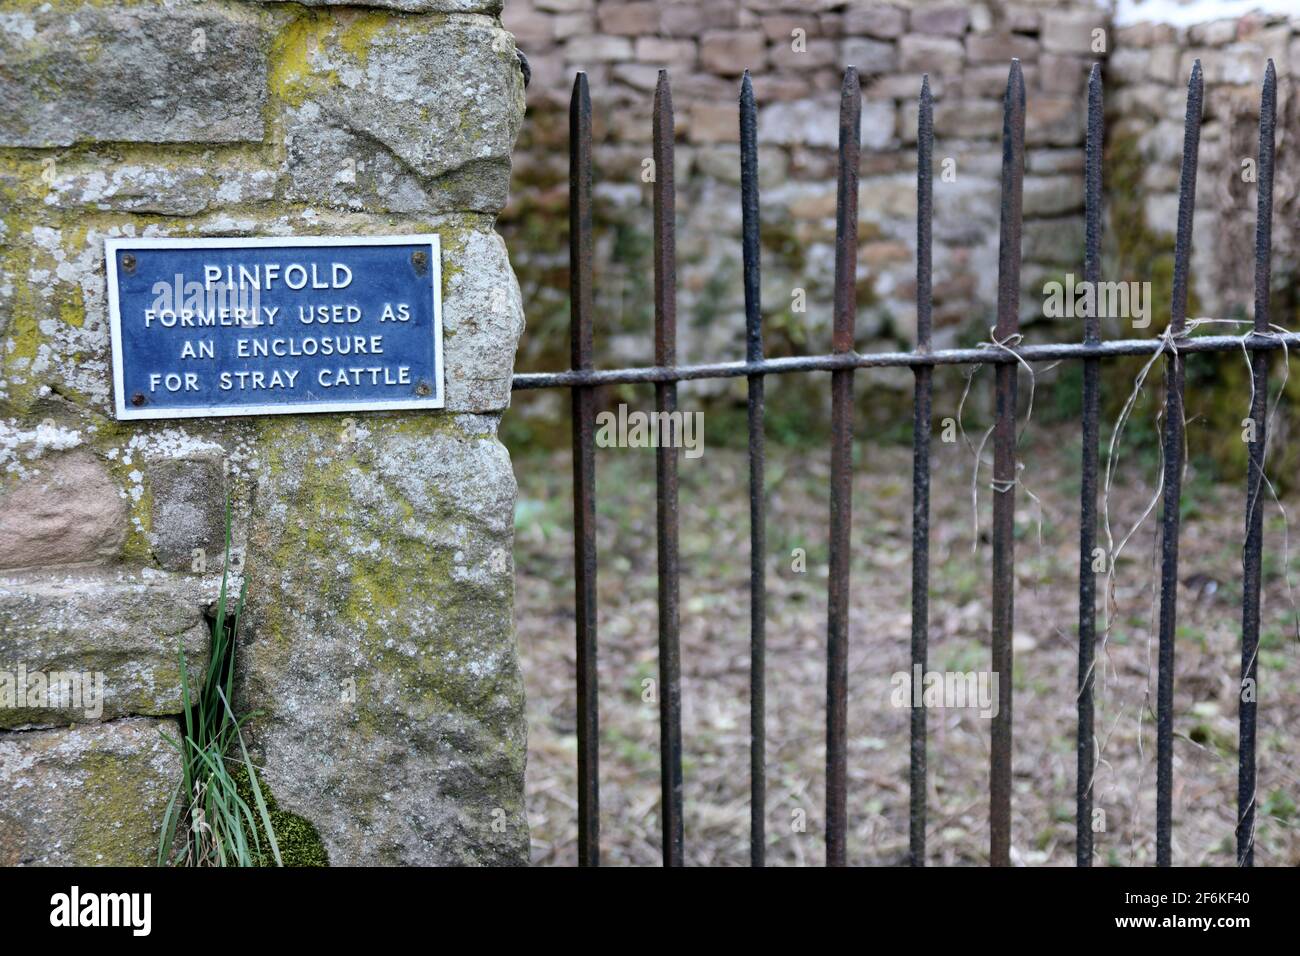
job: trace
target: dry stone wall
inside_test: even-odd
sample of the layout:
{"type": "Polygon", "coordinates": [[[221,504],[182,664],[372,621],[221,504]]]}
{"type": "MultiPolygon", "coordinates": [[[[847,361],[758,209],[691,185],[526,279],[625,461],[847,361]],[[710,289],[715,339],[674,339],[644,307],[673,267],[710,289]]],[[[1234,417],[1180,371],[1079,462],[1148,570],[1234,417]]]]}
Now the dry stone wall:
{"type": "Polygon", "coordinates": [[[523,78],[512,38],[499,25],[500,0],[377,0],[360,4],[161,0],[122,2],[0,2],[0,705],[0,864],[150,864],[179,763],[158,732],[176,732],[181,703],[178,650],[199,673],[209,652],[207,614],[220,586],[227,495],[233,518],[232,588],[247,581],[249,602],[238,646],[237,710],[260,711],[249,738],[278,807],[307,821],[333,864],[524,863],[528,844],[523,808],[525,729],[512,625],[513,473],[497,432],[523,322],[518,287],[494,220],[507,198],[511,152],[523,118],[523,78]],[[447,409],[438,411],[118,423],[113,412],[103,246],[106,238],[426,234],[441,235],[447,409]],[[82,673],[103,684],[98,702],[29,693],[40,674],[82,673]]]}
{"type": "MultiPolygon", "coordinates": [[[[707,4],[610,0],[512,0],[502,16],[532,65],[529,110],[503,225],[514,244],[530,318],[546,334],[529,337],[522,367],[557,367],[566,362],[563,222],[567,169],[565,110],[575,70],[589,73],[595,114],[598,351],[605,362],[642,363],[650,358],[651,188],[640,176],[649,148],[651,102],[658,69],[670,70],[677,116],[679,351],[683,361],[718,361],[743,355],[737,100],[739,75],[749,68],[759,105],[764,323],[769,353],[819,352],[828,348],[834,257],[836,101],[842,67],[853,63],[863,75],[862,154],[858,233],[858,349],[909,346],[915,338],[915,135],[920,75],[929,72],[935,97],[934,286],[935,343],[941,346],[988,340],[996,296],[1002,94],[1011,57],[1025,63],[1027,99],[1022,318],[1035,338],[1078,338],[1078,326],[1043,320],[1043,284],[1082,271],[1084,87],[1090,62],[1103,62],[1107,106],[1107,271],[1116,278],[1152,281],[1153,294],[1167,293],[1186,80],[1195,56],[1205,61],[1207,92],[1195,250],[1194,303],[1205,314],[1233,314],[1250,308],[1254,186],[1241,178],[1241,160],[1254,156],[1259,93],[1266,58],[1272,55],[1281,74],[1276,275],[1294,273],[1294,152],[1286,147],[1300,126],[1290,95],[1300,19],[1281,2],[1263,3],[1275,12],[1208,22],[1214,3],[1192,4],[1178,25],[1142,19],[1172,5],[1080,0],[954,3],[941,0],[719,0],[707,4]]],[[[1279,277],[1277,309],[1294,311],[1292,283],[1279,277]]],[[[527,410],[541,422],[560,410],[530,396],[527,410]]],[[[1168,313],[1158,302],[1152,324],[1158,329],[1168,313]]],[[[1140,334],[1136,328],[1114,326],[1107,334],[1140,334]]],[[[910,395],[910,376],[900,373],[895,381],[910,395]]],[[[872,383],[889,385],[889,373],[873,373],[872,383]]]]}
{"type": "Polygon", "coordinates": [[[987,331],[995,298],[1002,98],[1011,57],[1023,60],[1028,84],[1025,289],[1041,287],[1042,277],[1076,264],[1082,239],[1083,87],[1095,47],[1094,30],[1110,25],[1106,7],[1085,1],[1031,3],[888,3],[775,0],[722,0],[707,4],[563,0],[513,0],[503,17],[531,64],[530,107],[505,224],[520,237],[520,268],[531,314],[540,325],[566,305],[550,280],[561,251],[533,248],[533,220],[563,213],[567,128],[563,117],[574,70],[587,70],[595,114],[597,212],[605,229],[597,237],[603,347],[618,361],[644,361],[648,310],[644,276],[650,275],[650,186],[640,176],[649,148],[651,95],[660,67],[671,74],[678,134],[679,352],[687,362],[737,357],[743,352],[737,100],[739,76],[749,68],[759,106],[764,311],[771,351],[819,350],[828,346],[832,291],[838,90],[844,65],[857,65],[863,79],[862,158],[858,232],[859,348],[880,347],[914,337],[915,168],[916,102],[923,73],[929,72],[936,103],[934,266],[936,344],[951,344],[965,332],[987,331]],[[795,290],[802,290],[807,311],[796,311],[795,290]]]}
{"type": "Polygon", "coordinates": [[[1275,320],[1294,328],[1300,317],[1297,279],[1298,239],[1295,223],[1300,209],[1300,154],[1294,149],[1300,135],[1300,104],[1294,95],[1300,62],[1300,17],[1280,13],[1252,13],[1244,16],[1184,25],[1137,23],[1119,27],[1108,71],[1110,95],[1108,131],[1116,168],[1129,174],[1110,183],[1110,200],[1130,226],[1147,234],[1146,243],[1171,248],[1176,218],[1186,81],[1194,60],[1202,61],[1205,90],[1191,280],[1196,315],[1237,319],[1254,317],[1253,269],[1260,91],[1266,62],[1272,58],[1278,75],[1278,113],[1273,228],[1273,308],[1275,320]]]}

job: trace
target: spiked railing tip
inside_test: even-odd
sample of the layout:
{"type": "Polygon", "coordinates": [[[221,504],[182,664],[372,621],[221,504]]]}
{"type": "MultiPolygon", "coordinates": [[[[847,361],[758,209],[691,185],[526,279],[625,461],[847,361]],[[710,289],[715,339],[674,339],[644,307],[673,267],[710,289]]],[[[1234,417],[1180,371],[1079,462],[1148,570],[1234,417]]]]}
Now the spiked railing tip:
{"type": "Polygon", "coordinates": [[[1008,103],[1013,101],[1023,102],[1025,98],[1025,86],[1021,64],[1019,58],[1012,58],[1006,89],[1005,98],[1008,103]]]}
{"type": "Polygon", "coordinates": [[[670,89],[670,81],[668,69],[664,68],[658,71],[658,75],[656,87],[656,96],[669,93],[670,89]]]}

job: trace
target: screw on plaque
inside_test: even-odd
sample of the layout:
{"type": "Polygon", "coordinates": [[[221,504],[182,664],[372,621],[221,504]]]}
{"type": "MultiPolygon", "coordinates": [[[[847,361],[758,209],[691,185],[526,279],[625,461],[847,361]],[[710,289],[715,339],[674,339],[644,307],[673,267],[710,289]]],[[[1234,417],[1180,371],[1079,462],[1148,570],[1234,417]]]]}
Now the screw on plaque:
{"type": "Polygon", "coordinates": [[[144,405],[146,401],[146,398],[143,393],[138,392],[133,394],[131,401],[132,405],[139,407],[144,405]]]}
{"type": "Polygon", "coordinates": [[[134,273],[136,265],[136,260],[134,255],[130,253],[123,253],[121,260],[121,265],[123,270],[127,273],[134,273]]]}
{"type": "Polygon", "coordinates": [[[421,250],[417,250],[411,254],[411,261],[418,275],[423,275],[427,269],[428,263],[428,258],[427,253],[421,250]]]}
{"type": "Polygon", "coordinates": [[[431,388],[426,382],[420,382],[415,389],[417,395],[426,396],[431,393],[431,388]]]}

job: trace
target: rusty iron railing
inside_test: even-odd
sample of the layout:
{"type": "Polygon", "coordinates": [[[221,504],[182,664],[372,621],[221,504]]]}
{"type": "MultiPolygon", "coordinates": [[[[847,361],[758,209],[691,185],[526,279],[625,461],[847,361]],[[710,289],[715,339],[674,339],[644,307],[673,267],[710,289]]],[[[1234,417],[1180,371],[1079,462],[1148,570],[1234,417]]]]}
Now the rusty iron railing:
{"type": "MultiPolygon", "coordinates": [[[[1124,356],[1164,354],[1166,376],[1157,711],[1157,866],[1171,861],[1173,692],[1180,497],[1184,440],[1184,359],[1189,354],[1246,350],[1259,354],[1252,364],[1256,440],[1250,444],[1243,571],[1241,670],[1243,684],[1256,678],[1261,574],[1263,464],[1270,350],[1300,346],[1300,337],[1272,329],[1268,299],[1277,78],[1270,59],[1263,83],[1259,142],[1254,325],[1247,335],[1187,335],[1186,302],[1203,94],[1202,68],[1197,60],[1188,83],[1170,324],[1160,338],[1101,341],[1097,309],[1086,319],[1079,343],[1021,345],[1018,316],[1026,93],[1020,63],[1013,60],[1004,97],[997,309],[992,348],[931,348],[932,97],[927,76],[921,85],[918,116],[917,343],[914,351],[860,354],[854,350],[856,239],[861,93],[856,69],[846,69],[841,90],[832,350],[827,354],[778,358],[764,357],[759,286],[759,208],[755,97],[748,72],[742,80],[739,103],[743,268],[746,322],[745,361],[676,365],[674,116],[667,71],[660,71],[653,109],[655,330],[653,366],[598,370],[592,367],[592,109],[586,74],[576,75],[570,107],[570,230],[571,370],[514,375],[513,389],[568,388],[572,391],[578,766],[578,857],[581,865],[599,864],[595,486],[594,425],[598,386],[653,382],[657,412],[674,412],[680,381],[747,377],[751,542],[751,863],[765,864],[765,633],[764,376],[829,371],[832,404],[827,665],[826,864],[846,862],[847,678],[854,371],[905,366],[914,372],[911,660],[925,672],[928,636],[930,451],[932,372],[936,365],[994,364],[992,581],[991,664],[995,674],[1012,673],[1017,366],[1075,359],[1083,365],[1076,818],[1076,864],[1092,864],[1093,706],[1098,500],[1100,367],[1103,360],[1124,356]]],[[[657,448],[658,619],[663,860],[666,866],[683,863],[677,456],[675,441],[657,448]]],[[[1010,864],[1011,828],[1012,680],[1001,680],[990,736],[990,862],[1010,864]]],[[[1087,87],[1084,276],[1095,287],[1100,278],[1102,117],[1102,73],[1093,65],[1087,87]]],[[[1256,702],[1240,701],[1237,863],[1252,866],[1254,845],[1256,702]]],[[[925,865],[926,709],[914,706],[911,714],[909,860],[925,865]]]]}

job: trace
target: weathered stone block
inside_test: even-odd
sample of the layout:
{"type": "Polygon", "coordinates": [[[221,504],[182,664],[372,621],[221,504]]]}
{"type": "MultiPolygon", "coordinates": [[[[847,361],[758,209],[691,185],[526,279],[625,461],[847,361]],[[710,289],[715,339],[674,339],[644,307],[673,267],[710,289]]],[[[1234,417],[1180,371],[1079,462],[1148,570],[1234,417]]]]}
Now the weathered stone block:
{"type": "Polygon", "coordinates": [[[1081,142],[1086,118],[1086,104],[1076,97],[1039,96],[1030,98],[1026,103],[1025,138],[1028,145],[1069,145],[1081,142]]]}
{"type": "MultiPolygon", "coordinates": [[[[696,151],[696,168],[701,174],[733,186],[739,186],[741,169],[738,144],[733,143],[704,147],[696,151]]],[[[775,188],[785,181],[789,159],[785,151],[778,148],[759,148],[759,186],[764,190],[775,188]]]]}
{"type": "Polygon", "coordinates": [[[333,865],[522,863],[527,861],[528,837],[522,800],[526,725],[512,629],[512,528],[515,486],[507,452],[495,437],[495,417],[366,418],[351,447],[339,446],[337,422],[318,419],[267,423],[274,459],[258,485],[259,516],[250,534],[250,593],[254,598],[241,653],[243,706],[264,711],[252,731],[264,760],[266,779],[281,805],[316,825],[333,865]]]}
{"type": "Polygon", "coordinates": [[[861,144],[864,150],[879,151],[897,146],[897,111],[892,103],[867,100],[863,102],[861,117],[861,144]]]}
{"type": "Polygon", "coordinates": [[[1257,43],[1234,43],[1223,48],[1185,51],[1181,56],[1178,82],[1185,83],[1190,75],[1195,59],[1201,60],[1205,84],[1256,84],[1262,82],[1265,60],[1264,52],[1257,43]]]}
{"type": "Polygon", "coordinates": [[[936,240],[963,244],[977,243],[990,237],[996,238],[1000,212],[1000,190],[998,180],[959,174],[955,182],[944,184],[944,189],[935,193],[933,233],[936,240]]]}
{"type": "Polygon", "coordinates": [[[535,5],[538,9],[563,13],[593,8],[595,0],[534,0],[535,5]]]}
{"type": "Polygon", "coordinates": [[[971,15],[968,7],[959,5],[938,5],[917,8],[912,11],[910,21],[910,29],[918,33],[959,36],[965,33],[970,23],[971,15]]]}
{"type": "Polygon", "coordinates": [[[759,112],[757,137],[760,143],[833,148],[838,144],[837,103],[824,96],[815,100],[811,99],[776,103],[761,108],[759,112]]]}
{"type": "Polygon", "coordinates": [[[555,18],[537,10],[530,4],[513,0],[501,13],[503,27],[513,34],[518,44],[526,48],[531,52],[536,52],[535,47],[550,43],[555,36],[553,24],[555,18]]]}
{"type": "MultiPolygon", "coordinates": [[[[1004,96],[1008,81],[1008,66],[1001,64],[970,66],[961,74],[960,83],[962,93],[968,97],[1000,97],[1004,96]]],[[[1023,75],[1027,90],[1032,91],[1039,86],[1039,69],[1034,63],[1022,67],[1023,75]]],[[[1031,99],[1037,94],[1031,92],[1026,95],[1031,99]]]]}
{"type": "Polygon", "coordinates": [[[747,69],[758,73],[766,64],[766,44],[763,35],[750,31],[708,31],[700,38],[699,51],[699,60],[702,68],[724,76],[738,76],[747,69]]]}
{"type": "Polygon", "coordinates": [[[266,202],[274,198],[277,174],[274,170],[261,168],[238,161],[205,165],[165,165],[153,163],[127,163],[121,164],[93,163],[56,164],[54,177],[44,201],[47,205],[60,208],[89,207],[101,210],[180,216],[193,216],[213,208],[246,203],[266,202]]]}
{"type": "Polygon", "coordinates": [[[1106,66],[1107,78],[1119,83],[1128,84],[1141,82],[1146,75],[1150,56],[1150,50],[1135,48],[1117,48],[1109,58],[1106,66]]]}
{"type": "Polygon", "coordinates": [[[810,17],[789,13],[764,16],[757,25],[766,39],[774,43],[791,43],[801,30],[804,37],[819,37],[828,35],[822,27],[822,20],[810,17]]]}
{"type": "Polygon", "coordinates": [[[379,149],[365,134],[334,126],[323,119],[320,105],[309,101],[298,108],[291,108],[286,115],[286,163],[289,178],[285,190],[285,199],[341,209],[363,210],[371,208],[403,213],[433,212],[456,207],[492,208],[502,202],[501,188],[484,164],[472,162],[444,173],[430,183],[389,150],[379,149]]]}
{"type": "Polygon", "coordinates": [[[1035,39],[1018,34],[973,34],[966,37],[965,44],[966,55],[971,63],[1007,63],[1014,58],[1029,62],[1038,58],[1039,44],[1035,39]]]}
{"type": "Polygon", "coordinates": [[[661,33],[670,37],[693,37],[708,29],[733,29],[740,26],[739,9],[722,3],[702,4],[692,3],[672,3],[661,7],[661,33]]]}
{"type": "Polygon", "coordinates": [[[154,556],[164,569],[178,571],[201,570],[206,566],[219,567],[224,551],[225,503],[222,459],[216,455],[167,459],[147,465],[152,511],[151,529],[154,556]],[[195,568],[195,551],[200,552],[201,567],[195,568]]]}
{"type": "Polygon", "coordinates": [[[287,160],[292,196],[305,199],[311,192],[345,208],[371,203],[397,211],[467,209],[494,213],[504,205],[508,190],[511,151],[519,129],[523,94],[522,75],[511,36],[484,23],[393,18],[348,26],[350,21],[323,21],[316,32],[293,37],[306,68],[282,77],[283,99],[289,104],[287,160]]]}
{"type": "Polygon", "coordinates": [[[594,35],[597,29],[594,10],[589,9],[573,12],[552,14],[552,33],[555,39],[562,41],[571,37],[584,37],[594,35]]]}
{"type": "Polygon", "coordinates": [[[1115,44],[1116,48],[1127,47],[1148,47],[1158,44],[1165,44],[1174,42],[1176,38],[1176,30],[1172,25],[1149,22],[1140,22],[1116,28],[1114,32],[1115,44]]]}
{"type": "MultiPolygon", "coordinates": [[[[947,138],[972,139],[992,139],[1001,136],[1003,109],[1001,101],[989,99],[943,100],[935,104],[933,114],[936,135],[947,138]]],[[[902,126],[914,142],[919,106],[915,101],[904,102],[902,126]]]]}
{"type": "Polygon", "coordinates": [[[1040,176],[1033,175],[1024,177],[1023,190],[1023,211],[1026,216],[1050,216],[1082,210],[1084,198],[1083,176],[1056,175],[1052,176],[1040,176]]]}
{"type": "MultiPolygon", "coordinates": [[[[1063,216],[1058,219],[1031,220],[1024,224],[1024,262],[1029,263],[1046,263],[1074,269],[1076,275],[1083,270],[1083,216],[1063,216]]],[[[1040,296],[1036,301],[1037,312],[1043,310],[1043,300],[1040,296]]],[[[1044,288],[1039,284],[1036,291],[1044,288]]]]}
{"type": "Polygon", "coordinates": [[[24,469],[25,474],[11,473],[0,480],[0,568],[27,568],[51,565],[105,561],[115,556],[126,538],[127,505],[102,462],[87,450],[74,450],[62,455],[49,455],[24,469]]]}
{"type": "Polygon", "coordinates": [[[856,66],[861,74],[887,74],[897,67],[897,52],[893,44],[869,38],[851,38],[844,41],[842,56],[844,65],[856,66]]]}
{"type": "Polygon", "coordinates": [[[652,92],[657,86],[659,67],[652,64],[638,63],[622,63],[614,66],[612,74],[613,79],[644,92],[652,92]]]}
{"type": "Polygon", "coordinates": [[[1078,95],[1085,89],[1092,62],[1085,57],[1045,53],[1040,57],[1036,74],[1040,81],[1039,85],[1043,92],[1056,95],[1078,95]]]}
{"type": "Polygon", "coordinates": [[[620,36],[598,35],[569,36],[564,47],[566,60],[576,63],[588,63],[611,62],[630,59],[632,55],[632,44],[628,38],[620,36]]]}
{"type": "Polygon", "coordinates": [[[1214,20],[1206,23],[1195,24],[1188,28],[1188,38],[1191,43],[1212,46],[1221,46],[1232,42],[1237,36],[1238,20],[1234,17],[1227,17],[1214,20]]]}
{"type": "Polygon", "coordinates": [[[659,4],[650,0],[637,0],[633,2],[614,5],[606,4],[597,7],[597,20],[600,31],[609,34],[635,36],[656,33],[659,25],[659,4]]]}
{"type": "Polygon", "coordinates": [[[154,864],[163,814],[181,775],[179,756],[160,736],[161,729],[175,736],[178,726],[175,722],[133,717],[106,724],[56,730],[0,733],[0,865],[83,866],[144,866],[154,864]]]}
{"type": "MultiPolygon", "coordinates": [[[[868,100],[890,99],[901,100],[911,100],[919,98],[922,81],[922,73],[904,74],[894,73],[872,78],[866,85],[865,92],[868,100]]],[[[931,75],[930,84],[932,96],[937,99],[942,98],[947,87],[946,82],[943,78],[931,75]]]]}
{"type": "Polygon", "coordinates": [[[730,143],[736,141],[738,134],[738,121],[737,110],[734,104],[703,103],[694,103],[685,118],[688,138],[692,143],[730,143]]]}
{"type": "Polygon", "coordinates": [[[635,55],[637,60],[662,66],[687,67],[693,66],[697,62],[698,53],[695,41],[688,39],[670,39],[658,37],[638,37],[635,43],[635,55]]]}
{"type": "Polygon", "coordinates": [[[1028,150],[1026,156],[1026,171],[1035,174],[1071,173],[1081,173],[1084,169],[1084,154],[1077,148],[1064,147],[1066,148],[1041,148],[1028,150]]]}
{"type": "Polygon", "coordinates": [[[797,49],[791,42],[773,44],[770,53],[770,60],[775,68],[790,70],[810,70],[839,66],[839,45],[835,40],[814,38],[805,40],[797,49]]]}
{"type": "Polygon", "coordinates": [[[861,35],[883,39],[891,39],[899,37],[906,31],[907,15],[904,10],[891,6],[868,6],[851,5],[845,14],[844,31],[846,35],[861,35]]]}
{"type": "Polygon", "coordinates": [[[1051,52],[1068,53],[1083,55],[1101,52],[1093,49],[1094,31],[1105,28],[1106,18],[1103,11],[1076,10],[1072,11],[1052,11],[1044,11],[1041,32],[1041,39],[1044,49],[1051,52]]]}
{"type": "Polygon", "coordinates": [[[468,225],[444,245],[444,283],[443,316],[445,346],[447,410],[480,412],[500,411],[509,405],[516,344],[524,328],[522,299],[503,239],[485,222],[468,225]]]}
{"type": "Polygon", "coordinates": [[[268,35],[259,16],[236,5],[147,2],[136,7],[50,6],[0,13],[0,63],[5,64],[5,81],[0,84],[0,146],[52,147],[92,141],[153,142],[221,142],[262,140],[266,92],[268,35]]]}
{"type": "Polygon", "coordinates": [[[920,72],[950,76],[959,73],[965,58],[965,51],[960,41],[951,38],[909,35],[901,38],[898,45],[899,69],[903,71],[920,72]]]}
{"type": "Polygon", "coordinates": [[[168,575],[147,571],[136,574],[105,572],[44,572],[0,577],[0,702],[4,697],[4,675],[15,675],[20,668],[33,675],[75,674],[82,687],[78,696],[60,699],[53,694],[21,700],[23,693],[15,692],[14,707],[0,706],[0,727],[56,726],[134,715],[173,715],[183,712],[179,654],[183,645],[192,689],[201,689],[209,652],[210,631],[203,614],[217,595],[213,578],[168,575]]]}
{"type": "Polygon", "coordinates": [[[1032,3],[1017,3],[1007,4],[1000,12],[1000,26],[1003,30],[1020,33],[1037,33],[1041,30],[1042,22],[1042,10],[1036,1],[1032,3]]]}

